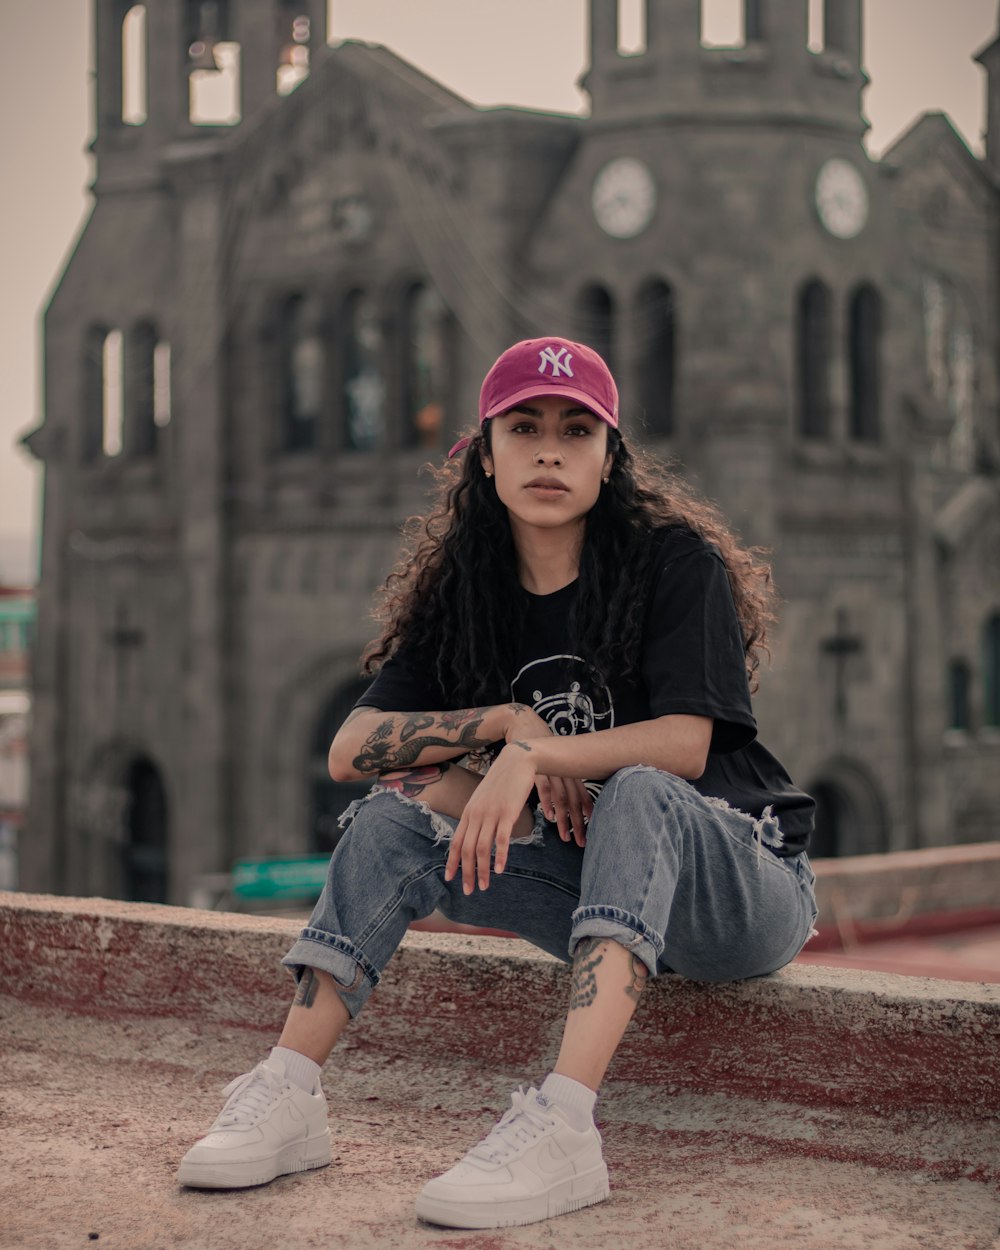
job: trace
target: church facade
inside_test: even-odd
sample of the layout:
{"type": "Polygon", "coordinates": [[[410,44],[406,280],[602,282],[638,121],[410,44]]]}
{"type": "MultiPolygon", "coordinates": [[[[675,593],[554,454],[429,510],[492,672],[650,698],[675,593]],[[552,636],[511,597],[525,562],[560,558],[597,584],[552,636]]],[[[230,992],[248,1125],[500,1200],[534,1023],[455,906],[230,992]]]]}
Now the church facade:
{"type": "Polygon", "coordinates": [[[34,676],[30,811],[20,859],[23,888],[188,902],[199,881],[242,855],[293,854],[329,847],[349,791],[325,775],[326,746],[357,693],[371,594],[393,563],[401,520],[422,508],[428,479],[422,474],[474,420],[479,379],[513,339],[545,332],[585,340],[604,354],[621,382],[624,435],[671,459],[725,510],[747,541],[769,548],[783,604],[755,707],[765,741],[820,803],[815,854],[865,853],[996,838],[1000,813],[1000,419],[998,415],[998,193],[1000,174],[1000,41],[979,54],[991,84],[986,158],[975,158],[944,115],[925,115],[877,162],[863,149],[861,0],[830,0],[819,32],[809,30],[807,0],[744,0],[742,36],[726,47],[704,45],[700,0],[645,0],[642,48],[620,47],[617,0],[589,0],[588,115],[476,108],[379,45],[325,42],[325,0],[96,0],[97,175],[92,212],[45,315],[45,423],[25,440],[45,465],[43,552],[34,676]]]}

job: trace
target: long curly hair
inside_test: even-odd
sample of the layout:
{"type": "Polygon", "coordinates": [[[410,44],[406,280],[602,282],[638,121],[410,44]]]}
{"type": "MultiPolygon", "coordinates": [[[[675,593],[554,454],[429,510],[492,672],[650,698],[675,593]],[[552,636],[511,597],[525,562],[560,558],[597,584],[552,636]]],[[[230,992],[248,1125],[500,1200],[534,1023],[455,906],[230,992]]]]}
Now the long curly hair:
{"type": "MultiPolygon", "coordinates": [[[[490,422],[486,422],[460,458],[433,469],[437,490],[429,512],[406,522],[401,556],[382,588],[373,613],[383,632],[364,649],[363,672],[371,674],[402,645],[410,658],[462,707],[506,701],[528,598],[518,578],[518,560],[507,511],[482,468],[481,455],[491,453],[490,422]]],[[[570,619],[568,643],[605,674],[635,675],[639,669],[645,606],[663,532],[678,527],[692,531],[718,548],[726,567],[741,627],[750,687],[755,691],[761,654],[767,654],[768,627],[775,620],[770,568],[761,549],[742,547],[716,507],[700,497],[670,467],[645,451],[630,452],[618,431],[608,428],[608,449],[615,455],[608,481],[586,518],[579,570],[579,589],[570,619]]]]}

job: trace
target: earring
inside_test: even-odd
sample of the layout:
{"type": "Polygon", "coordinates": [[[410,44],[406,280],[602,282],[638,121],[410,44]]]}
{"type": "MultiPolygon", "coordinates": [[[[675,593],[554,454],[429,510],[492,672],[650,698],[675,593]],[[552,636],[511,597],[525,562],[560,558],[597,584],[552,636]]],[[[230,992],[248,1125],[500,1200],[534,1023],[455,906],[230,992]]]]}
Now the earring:
{"type": "Polygon", "coordinates": [[[493,473],[491,471],[485,470],[484,469],[484,474],[487,479],[488,477],[488,479],[493,477],[493,473]]]}
{"type": "Polygon", "coordinates": [[[607,476],[602,478],[602,481],[604,485],[608,484],[610,479],[609,476],[607,476]]]}

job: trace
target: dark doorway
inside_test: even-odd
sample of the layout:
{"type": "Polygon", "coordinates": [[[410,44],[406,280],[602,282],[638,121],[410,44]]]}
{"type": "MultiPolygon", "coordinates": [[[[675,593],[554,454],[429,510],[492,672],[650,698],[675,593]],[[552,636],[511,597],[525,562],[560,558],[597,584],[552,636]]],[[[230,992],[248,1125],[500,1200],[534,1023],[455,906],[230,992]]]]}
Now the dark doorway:
{"type": "Polygon", "coordinates": [[[127,803],[125,819],[126,841],[123,850],[123,887],[125,899],[166,904],[168,900],[169,875],[168,864],[168,816],[166,795],[158,769],[148,758],[138,757],[128,766],[125,780],[127,803]]]}
{"type": "Polygon", "coordinates": [[[855,764],[839,766],[833,774],[826,773],[824,777],[807,787],[817,802],[815,829],[809,847],[810,858],[837,857],[883,853],[889,849],[888,825],[883,801],[876,783],[855,764]]]}
{"type": "Polygon", "coordinates": [[[846,794],[836,785],[821,783],[813,786],[811,792],[816,802],[815,827],[809,846],[809,858],[828,858],[851,852],[844,851],[845,844],[851,841],[850,831],[852,824],[852,806],[846,794]]]}

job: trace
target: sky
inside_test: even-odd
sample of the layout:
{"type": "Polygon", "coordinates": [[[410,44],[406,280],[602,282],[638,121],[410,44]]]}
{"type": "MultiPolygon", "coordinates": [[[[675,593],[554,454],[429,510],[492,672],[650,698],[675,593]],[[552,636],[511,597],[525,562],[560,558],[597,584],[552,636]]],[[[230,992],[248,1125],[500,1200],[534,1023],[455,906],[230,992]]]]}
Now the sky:
{"type": "MultiPolygon", "coordinates": [[[[4,73],[0,77],[0,115],[5,119],[0,202],[0,584],[34,581],[41,502],[41,472],[16,441],[44,419],[40,358],[40,315],[68,258],[90,204],[86,186],[93,175],[86,147],[92,135],[90,0],[0,0],[0,45],[5,51],[4,73]]],[[[558,111],[579,111],[585,100],[574,84],[585,64],[585,0],[417,0],[330,0],[330,39],[362,38],[385,44],[475,104],[511,104],[558,111]]],[[[864,34],[865,62],[871,81],[863,106],[871,127],[865,146],[877,157],[925,111],[946,111],[975,154],[981,154],[985,114],[985,73],[970,58],[997,34],[998,0],[866,0],[864,34]]],[[[738,0],[707,0],[706,20],[722,31],[738,0]]]]}

